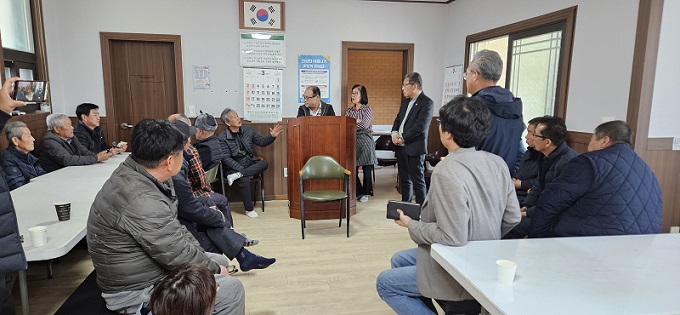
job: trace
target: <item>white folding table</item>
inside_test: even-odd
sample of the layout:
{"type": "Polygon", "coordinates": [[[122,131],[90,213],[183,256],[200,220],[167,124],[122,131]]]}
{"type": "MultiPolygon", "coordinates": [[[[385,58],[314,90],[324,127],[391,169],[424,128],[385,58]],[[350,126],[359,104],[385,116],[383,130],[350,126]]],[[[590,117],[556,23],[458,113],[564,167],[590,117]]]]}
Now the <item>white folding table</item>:
{"type": "MultiPolygon", "coordinates": [[[[56,259],[65,255],[81,240],[85,237],[88,214],[96,195],[110,175],[130,153],[124,153],[111,157],[106,161],[92,165],[66,167],[33,179],[27,184],[12,191],[11,194],[15,209],[20,233],[23,237],[23,247],[27,261],[39,261],[56,259]],[[41,225],[47,227],[47,243],[43,246],[34,248],[28,228],[41,225]],[[69,221],[58,221],[54,202],[66,201],[71,202],[71,215],[69,221]]],[[[20,288],[23,314],[28,314],[28,297],[26,279],[26,270],[19,272],[20,288]]]]}
{"type": "Polygon", "coordinates": [[[470,242],[466,246],[455,247],[432,244],[431,256],[491,314],[680,314],[680,234],[659,234],[653,235],[618,236],[481,241],[470,242]],[[504,285],[497,282],[496,260],[505,259],[514,261],[518,264],[514,285],[504,285]]]}

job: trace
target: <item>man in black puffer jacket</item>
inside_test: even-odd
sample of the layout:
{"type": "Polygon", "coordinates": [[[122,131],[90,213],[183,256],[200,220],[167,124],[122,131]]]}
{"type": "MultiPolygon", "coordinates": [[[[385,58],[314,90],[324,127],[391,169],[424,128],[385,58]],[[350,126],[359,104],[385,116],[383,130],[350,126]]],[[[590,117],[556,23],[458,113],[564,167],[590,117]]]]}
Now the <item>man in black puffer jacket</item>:
{"type": "MultiPolygon", "coordinates": [[[[13,300],[11,294],[12,275],[15,271],[27,269],[27,263],[21,242],[15,210],[6,180],[4,171],[0,170],[0,314],[15,314],[13,300]]],[[[10,94],[12,87],[12,83],[20,79],[18,78],[11,78],[4,82],[0,91],[0,132],[11,117],[10,115],[13,110],[18,107],[25,106],[24,102],[11,100],[10,94]]]]}
{"type": "Polygon", "coordinates": [[[656,176],[642,158],[636,154],[630,145],[632,141],[632,131],[624,121],[611,121],[598,126],[595,130],[588,147],[589,152],[572,159],[564,168],[560,177],[546,186],[536,207],[537,209],[531,223],[531,230],[529,237],[559,236],[563,237],[617,235],[654,234],[660,233],[662,218],[662,201],[660,188],[656,176]]]}

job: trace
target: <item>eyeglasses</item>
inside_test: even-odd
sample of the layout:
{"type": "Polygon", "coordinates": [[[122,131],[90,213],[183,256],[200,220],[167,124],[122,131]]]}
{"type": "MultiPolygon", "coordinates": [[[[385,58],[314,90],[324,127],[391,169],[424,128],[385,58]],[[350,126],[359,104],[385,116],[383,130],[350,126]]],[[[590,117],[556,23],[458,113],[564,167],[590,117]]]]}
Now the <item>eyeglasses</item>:
{"type": "Polygon", "coordinates": [[[352,92],[352,95],[360,95],[360,93],[358,92],[352,92]]]}
{"type": "Polygon", "coordinates": [[[550,138],[540,135],[536,135],[538,134],[535,133],[531,134],[531,135],[534,140],[536,137],[544,139],[548,139],[550,138]]]}
{"type": "Polygon", "coordinates": [[[402,87],[410,86],[408,85],[412,85],[415,83],[404,83],[403,82],[402,87]]]}
{"type": "Polygon", "coordinates": [[[436,120],[439,126],[441,126],[441,121],[438,117],[436,120]]]}
{"type": "Polygon", "coordinates": [[[312,99],[313,98],[317,96],[309,96],[303,95],[303,99],[306,100],[312,99]]]}

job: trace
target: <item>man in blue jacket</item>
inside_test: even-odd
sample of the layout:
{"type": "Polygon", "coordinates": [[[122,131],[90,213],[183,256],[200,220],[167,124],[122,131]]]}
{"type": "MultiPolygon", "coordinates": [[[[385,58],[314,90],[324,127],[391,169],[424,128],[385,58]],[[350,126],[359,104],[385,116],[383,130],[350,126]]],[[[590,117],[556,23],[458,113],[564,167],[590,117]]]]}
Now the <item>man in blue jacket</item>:
{"type": "Polygon", "coordinates": [[[522,102],[520,98],[515,98],[511,91],[496,85],[503,71],[503,62],[498,53],[490,50],[481,50],[475,54],[464,75],[466,83],[467,92],[484,103],[491,112],[490,119],[491,123],[489,132],[476,149],[489,152],[497,155],[504,159],[512,176],[517,166],[518,158],[522,156],[523,150],[520,150],[521,137],[523,132],[524,126],[522,115],[522,102]]]}
{"type": "Polygon", "coordinates": [[[662,204],[661,193],[656,176],[645,162],[631,149],[632,131],[624,121],[611,121],[600,125],[596,128],[588,146],[588,152],[573,159],[566,165],[560,177],[547,186],[536,206],[537,210],[531,221],[530,237],[565,236],[585,236],[650,234],[659,233],[662,220],[662,204]]]}
{"type": "MultiPolygon", "coordinates": [[[[12,275],[15,271],[27,269],[27,263],[21,242],[15,211],[10,193],[7,184],[4,171],[0,170],[0,234],[2,241],[0,244],[0,314],[15,314],[13,300],[11,294],[12,275]]],[[[9,93],[12,89],[12,83],[21,79],[17,78],[12,78],[5,81],[0,92],[0,131],[2,130],[9,119],[11,118],[10,113],[17,107],[25,106],[24,102],[12,100],[9,93]]]]}

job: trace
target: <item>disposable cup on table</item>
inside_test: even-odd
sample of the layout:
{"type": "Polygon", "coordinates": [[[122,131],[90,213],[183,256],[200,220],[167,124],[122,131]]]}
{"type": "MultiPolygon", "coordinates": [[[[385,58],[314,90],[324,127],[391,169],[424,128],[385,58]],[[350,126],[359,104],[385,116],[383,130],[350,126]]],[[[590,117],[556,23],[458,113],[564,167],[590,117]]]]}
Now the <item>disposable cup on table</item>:
{"type": "Polygon", "coordinates": [[[506,285],[510,285],[514,282],[514,278],[516,273],[517,265],[515,262],[508,260],[496,260],[497,270],[497,276],[499,282],[506,285]]]}
{"type": "Polygon", "coordinates": [[[44,246],[47,242],[47,227],[43,226],[35,226],[28,229],[28,230],[31,236],[33,246],[36,247],[44,246]]]}

